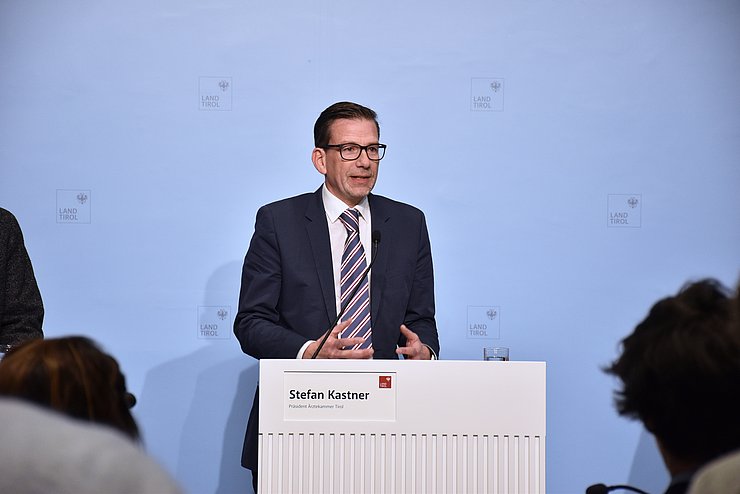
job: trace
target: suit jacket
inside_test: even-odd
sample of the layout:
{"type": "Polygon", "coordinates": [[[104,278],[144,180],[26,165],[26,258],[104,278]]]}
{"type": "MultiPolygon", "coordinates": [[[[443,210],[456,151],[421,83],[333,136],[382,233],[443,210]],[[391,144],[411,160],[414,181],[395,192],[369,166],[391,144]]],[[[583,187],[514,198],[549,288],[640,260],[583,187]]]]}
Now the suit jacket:
{"type": "MultiPolygon", "coordinates": [[[[316,191],[262,206],[257,214],[255,229],[244,263],[238,313],[235,320],[234,331],[244,352],[256,358],[296,358],[299,350],[309,340],[317,340],[329,329],[337,315],[329,232],[320,189],[316,191]]],[[[423,213],[412,206],[371,194],[368,198],[372,217],[372,229],[381,233],[381,239],[371,273],[371,311],[374,358],[397,359],[396,346],[406,344],[398,329],[404,323],[438,354],[439,344],[435,319],[433,267],[428,233],[423,213]]],[[[243,463],[247,468],[256,469],[257,401],[255,397],[245,440],[243,463]]]]}

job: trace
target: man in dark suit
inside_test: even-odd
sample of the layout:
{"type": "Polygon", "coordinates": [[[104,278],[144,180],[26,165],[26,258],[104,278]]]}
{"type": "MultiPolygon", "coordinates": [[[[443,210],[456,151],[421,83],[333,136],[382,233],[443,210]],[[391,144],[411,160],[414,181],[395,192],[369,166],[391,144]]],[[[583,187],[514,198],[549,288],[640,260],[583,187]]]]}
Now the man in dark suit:
{"type": "MultiPolygon", "coordinates": [[[[386,147],[379,142],[380,131],[375,111],[354,103],[342,102],[331,106],[321,113],[314,127],[313,165],[325,178],[324,184],[316,191],[263,206],[257,213],[255,229],[244,263],[239,304],[234,330],[244,352],[256,358],[316,358],[383,359],[434,359],[440,350],[435,320],[433,269],[429,238],[423,213],[414,207],[371,194],[386,147]],[[345,255],[354,257],[357,291],[345,291],[343,282],[353,275],[345,272],[345,255]],[[331,327],[346,305],[346,319],[331,327]],[[345,219],[350,212],[354,217],[354,227],[345,219]],[[370,276],[357,275],[365,272],[372,259],[370,276]],[[320,348],[320,341],[328,331],[329,337],[320,348]],[[350,245],[355,234],[355,247],[350,245]]],[[[258,404],[256,394],[246,433],[242,464],[251,470],[255,479],[257,470],[258,404]]]]}

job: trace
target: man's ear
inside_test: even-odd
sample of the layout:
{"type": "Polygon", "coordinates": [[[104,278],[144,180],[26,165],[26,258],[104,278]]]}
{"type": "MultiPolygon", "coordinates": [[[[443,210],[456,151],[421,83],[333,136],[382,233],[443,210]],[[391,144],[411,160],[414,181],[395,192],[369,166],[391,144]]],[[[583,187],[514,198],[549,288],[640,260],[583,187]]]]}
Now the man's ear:
{"type": "Polygon", "coordinates": [[[327,171],[326,166],[326,150],[319,148],[314,148],[312,152],[312,161],[317,171],[323,175],[325,175],[327,171]]]}

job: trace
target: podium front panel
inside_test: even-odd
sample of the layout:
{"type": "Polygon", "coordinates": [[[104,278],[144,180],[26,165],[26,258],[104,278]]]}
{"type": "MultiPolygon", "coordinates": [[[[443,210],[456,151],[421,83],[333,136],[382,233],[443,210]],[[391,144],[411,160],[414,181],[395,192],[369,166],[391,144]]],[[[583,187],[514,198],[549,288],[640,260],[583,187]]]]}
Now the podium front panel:
{"type": "Polygon", "coordinates": [[[260,364],[259,493],[424,493],[545,493],[545,370],[545,362],[419,361],[262,360],[260,364]]]}

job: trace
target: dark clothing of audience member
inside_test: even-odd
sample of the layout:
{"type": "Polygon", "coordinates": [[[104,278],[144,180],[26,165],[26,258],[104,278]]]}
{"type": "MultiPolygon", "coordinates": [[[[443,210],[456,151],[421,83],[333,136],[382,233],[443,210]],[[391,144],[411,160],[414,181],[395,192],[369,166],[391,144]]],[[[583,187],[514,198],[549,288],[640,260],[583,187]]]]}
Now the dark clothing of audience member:
{"type": "Polygon", "coordinates": [[[5,209],[0,208],[0,350],[26,340],[43,337],[42,326],[44,311],[41,297],[34,274],[31,262],[25,247],[21,229],[14,215],[5,209]]]}

